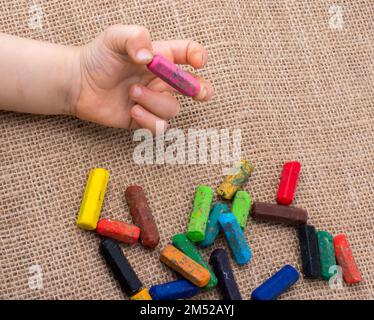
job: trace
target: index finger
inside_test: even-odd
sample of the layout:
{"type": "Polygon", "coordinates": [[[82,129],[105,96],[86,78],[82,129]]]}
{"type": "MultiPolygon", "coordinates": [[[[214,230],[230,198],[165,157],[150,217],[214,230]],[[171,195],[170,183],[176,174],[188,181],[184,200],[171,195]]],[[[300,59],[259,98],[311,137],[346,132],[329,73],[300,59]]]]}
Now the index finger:
{"type": "Polygon", "coordinates": [[[159,53],[167,58],[177,64],[188,64],[197,69],[203,68],[206,64],[208,59],[208,54],[206,49],[199,43],[195,41],[191,40],[172,40],[168,41],[157,41],[153,42],[153,49],[155,53],[159,53]]]}

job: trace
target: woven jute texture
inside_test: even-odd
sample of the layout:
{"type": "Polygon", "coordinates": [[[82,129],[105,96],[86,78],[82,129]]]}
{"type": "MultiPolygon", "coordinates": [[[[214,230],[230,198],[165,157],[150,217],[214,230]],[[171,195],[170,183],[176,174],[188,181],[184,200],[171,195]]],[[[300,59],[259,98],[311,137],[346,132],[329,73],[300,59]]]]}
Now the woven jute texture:
{"type": "MultiPolygon", "coordinates": [[[[179,0],[120,0],[114,1],[64,0],[32,1],[0,0],[0,32],[69,45],[79,45],[89,42],[107,26],[118,23],[147,26],[155,40],[183,38],[195,39],[205,45],[210,55],[208,66],[200,73],[212,82],[216,93],[212,102],[202,104],[182,97],[182,111],[171,123],[171,128],[190,129],[241,129],[243,157],[254,162],[256,169],[245,189],[251,193],[254,200],[274,202],[283,162],[296,159],[302,162],[302,169],[294,205],[308,209],[310,221],[316,228],[347,235],[364,280],[356,286],[331,289],[326,282],[301,279],[293,288],[283,295],[282,299],[374,299],[374,225],[373,221],[374,151],[374,2],[370,0],[335,1],[261,0],[179,0]]],[[[175,233],[186,231],[196,185],[205,184],[215,187],[221,182],[223,165],[136,165],[132,158],[134,147],[139,143],[132,141],[132,132],[108,128],[67,117],[49,117],[0,112],[0,251],[0,298],[65,299],[125,299],[98,252],[99,238],[95,233],[77,229],[76,219],[89,170],[95,167],[106,167],[111,174],[101,216],[131,222],[123,191],[130,183],[143,185],[161,233],[161,244],[152,252],[138,245],[132,247],[123,246],[123,250],[146,287],[176,278],[176,274],[159,261],[159,252],[175,233]],[[29,288],[29,268],[38,264],[43,272],[43,288],[39,290],[29,288]]],[[[287,262],[301,269],[296,229],[292,227],[254,221],[250,219],[245,232],[253,253],[252,262],[244,267],[232,266],[243,296],[247,300],[252,290],[287,262]]],[[[221,235],[214,247],[202,251],[206,259],[215,247],[228,247],[221,235]]],[[[215,290],[197,295],[197,299],[219,299],[219,294],[215,290]]]]}

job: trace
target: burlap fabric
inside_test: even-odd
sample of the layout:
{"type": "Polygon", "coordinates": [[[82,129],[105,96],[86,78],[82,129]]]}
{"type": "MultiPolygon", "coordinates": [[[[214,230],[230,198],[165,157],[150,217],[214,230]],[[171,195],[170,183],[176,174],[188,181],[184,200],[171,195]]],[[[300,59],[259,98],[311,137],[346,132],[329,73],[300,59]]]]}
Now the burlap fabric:
{"type": "MultiPolygon", "coordinates": [[[[333,290],[323,281],[300,280],[283,298],[288,299],[374,299],[373,213],[374,151],[374,63],[374,4],[373,0],[329,1],[265,0],[184,1],[148,0],[104,1],[64,0],[36,1],[0,0],[0,31],[16,35],[71,45],[80,45],[91,40],[107,26],[117,23],[145,25],[155,39],[192,38],[202,42],[210,52],[209,64],[201,73],[214,84],[216,93],[213,100],[205,105],[182,98],[183,109],[170,126],[183,129],[238,128],[242,129],[242,154],[256,164],[256,170],[246,188],[255,200],[274,201],[283,162],[293,159],[302,161],[302,171],[294,204],[308,210],[311,222],[318,229],[347,234],[364,279],[360,285],[333,290]],[[43,11],[42,28],[35,28],[32,19],[39,7],[43,11]]],[[[222,165],[137,165],[131,160],[135,143],[130,132],[103,127],[67,117],[46,117],[1,112],[0,117],[1,219],[0,298],[105,299],[120,299],[125,298],[98,253],[99,236],[76,228],[76,218],[88,173],[91,168],[101,166],[110,170],[111,176],[101,216],[131,221],[124,198],[125,187],[133,182],[144,186],[161,233],[161,243],[155,251],[144,250],[140,245],[122,248],[146,286],[177,278],[172,271],[159,262],[159,250],[169,242],[173,234],[185,231],[193,201],[194,189],[198,184],[218,185],[222,178],[222,165]],[[28,286],[29,268],[33,265],[40,265],[43,271],[43,290],[33,290],[28,286]]],[[[233,266],[244,299],[248,299],[252,290],[286,262],[301,268],[295,228],[258,222],[251,220],[245,232],[253,252],[253,259],[247,267],[233,266]]],[[[217,291],[199,294],[198,299],[219,298],[217,291]]],[[[226,246],[221,236],[214,247],[226,246]]],[[[207,258],[212,248],[202,251],[207,258]]]]}

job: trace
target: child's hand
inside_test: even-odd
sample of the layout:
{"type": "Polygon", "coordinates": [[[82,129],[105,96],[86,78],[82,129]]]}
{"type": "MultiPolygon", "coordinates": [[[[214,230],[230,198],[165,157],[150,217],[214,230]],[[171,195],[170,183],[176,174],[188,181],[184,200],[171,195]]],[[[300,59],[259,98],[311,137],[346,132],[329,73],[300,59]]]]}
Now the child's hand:
{"type": "MultiPolygon", "coordinates": [[[[171,94],[177,91],[147,70],[146,65],[152,60],[153,54],[158,53],[178,64],[188,64],[195,68],[203,68],[207,61],[207,53],[203,46],[194,41],[186,40],[180,40],[152,42],[148,31],[142,27],[117,25],[108,28],[91,43],[81,48],[79,54],[80,63],[76,75],[80,80],[80,88],[76,89],[71,110],[72,114],[82,119],[113,127],[128,128],[136,128],[140,127],[147,128],[155,133],[156,121],[162,121],[166,130],[167,121],[176,115],[180,109],[179,101],[171,94]]],[[[201,101],[208,101],[213,95],[212,86],[206,81],[199,78],[201,89],[198,95],[195,99],[201,101]]]]}

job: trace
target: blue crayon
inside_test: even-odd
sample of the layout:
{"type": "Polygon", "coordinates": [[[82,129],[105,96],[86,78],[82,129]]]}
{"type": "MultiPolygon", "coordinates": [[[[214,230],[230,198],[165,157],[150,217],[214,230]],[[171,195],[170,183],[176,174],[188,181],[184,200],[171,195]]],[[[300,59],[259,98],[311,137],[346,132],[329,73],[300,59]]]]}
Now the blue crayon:
{"type": "Polygon", "coordinates": [[[226,239],[236,263],[240,265],[245,265],[251,260],[252,254],[243,232],[236,218],[232,213],[227,213],[229,214],[224,214],[219,216],[218,220],[224,232],[226,239]]]}
{"type": "Polygon", "coordinates": [[[205,239],[199,243],[199,246],[203,248],[210,246],[213,244],[220,231],[220,226],[218,220],[219,215],[226,213],[230,213],[230,210],[226,203],[218,203],[216,204],[215,204],[210,213],[206,228],[205,239]]]}
{"type": "Polygon", "coordinates": [[[277,272],[252,292],[251,296],[253,300],[273,300],[277,298],[281,294],[294,284],[299,278],[299,274],[297,270],[293,266],[289,265],[286,265],[277,272]]]}
{"type": "Polygon", "coordinates": [[[152,296],[153,300],[168,300],[185,299],[190,298],[194,296],[199,292],[199,288],[193,284],[189,281],[184,279],[179,279],[181,280],[177,280],[157,285],[152,286],[149,290],[150,295],[152,296]]]}

